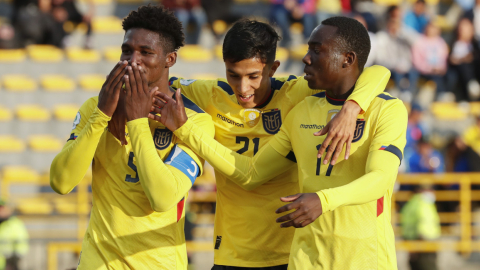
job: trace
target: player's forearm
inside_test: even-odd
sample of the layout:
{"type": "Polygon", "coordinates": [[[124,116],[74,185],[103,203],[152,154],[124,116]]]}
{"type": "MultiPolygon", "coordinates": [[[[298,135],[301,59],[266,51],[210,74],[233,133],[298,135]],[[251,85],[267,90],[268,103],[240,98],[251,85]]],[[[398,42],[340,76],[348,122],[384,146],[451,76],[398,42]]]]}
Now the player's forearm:
{"type": "Polygon", "coordinates": [[[110,117],[107,116],[97,108],[93,112],[85,126],[75,140],[69,141],[58,155],[54,159],[51,165],[50,174],[50,184],[53,190],[60,194],[67,194],[82,180],[89,168],[95,154],[96,148],[103,133],[108,124],[110,117]]]}
{"type": "Polygon", "coordinates": [[[375,153],[375,157],[368,157],[366,174],[346,185],[334,188],[319,191],[317,193],[321,200],[323,212],[332,211],[341,206],[354,205],[358,205],[370,202],[381,198],[393,184],[396,178],[398,172],[399,158],[386,151],[376,151],[379,153],[375,153]]]}
{"type": "Polygon", "coordinates": [[[355,101],[360,107],[365,112],[375,97],[383,92],[390,78],[390,71],[386,68],[382,66],[376,65],[364,69],[364,70],[358,79],[356,84],[354,90],[347,100],[350,101],[355,101]]]}
{"type": "Polygon", "coordinates": [[[189,119],[184,125],[175,131],[175,135],[180,139],[201,157],[210,163],[217,171],[221,173],[241,187],[247,190],[251,190],[261,185],[289,168],[293,164],[281,156],[280,161],[272,164],[267,156],[278,154],[272,147],[268,145],[262,148],[253,158],[241,155],[222,145],[196,125],[189,119]],[[288,163],[286,166],[284,162],[288,163]]]}
{"type": "Polygon", "coordinates": [[[131,142],[136,159],[137,170],[141,185],[150,203],[153,210],[159,212],[164,212],[169,210],[177,204],[185,195],[191,187],[192,184],[188,177],[175,168],[164,163],[158,154],[154,145],[147,118],[140,118],[126,123],[130,134],[131,142]]]}

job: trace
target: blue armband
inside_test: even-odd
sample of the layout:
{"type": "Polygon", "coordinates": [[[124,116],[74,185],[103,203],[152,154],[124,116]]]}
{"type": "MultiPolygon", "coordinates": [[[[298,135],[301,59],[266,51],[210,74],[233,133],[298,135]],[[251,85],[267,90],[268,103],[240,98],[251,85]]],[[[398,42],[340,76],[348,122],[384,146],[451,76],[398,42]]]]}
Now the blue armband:
{"type": "Polygon", "coordinates": [[[192,157],[191,157],[176,144],[165,161],[165,164],[172,166],[178,169],[183,173],[189,178],[193,185],[195,181],[197,176],[201,173],[198,165],[192,157]]]}

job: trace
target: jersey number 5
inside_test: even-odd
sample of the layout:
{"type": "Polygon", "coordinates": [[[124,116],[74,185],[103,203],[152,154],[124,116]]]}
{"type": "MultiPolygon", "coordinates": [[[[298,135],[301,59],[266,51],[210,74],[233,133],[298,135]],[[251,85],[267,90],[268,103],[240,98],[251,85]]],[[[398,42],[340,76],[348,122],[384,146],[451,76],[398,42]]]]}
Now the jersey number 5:
{"type": "MultiPolygon", "coordinates": [[[[317,158],[316,174],[317,176],[320,175],[321,161],[322,158],[317,158]]],[[[326,173],[326,176],[330,176],[333,168],[333,165],[329,164],[329,166],[326,173]]],[[[322,144],[320,144],[316,146],[317,151],[318,151],[322,144]]],[[[328,152],[329,148],[329,146],[328,145],[324,153],[328,152]]]]}
{"type": "MultiPolygon", "coordinates": [[[[244,142],[244,147],[236,151],[238,154],[242,154],[248,150],[249,146],[249,141],[250,141],[248,137],[238,137],[237,135],[236,140],[236,144],[240,144],[240,143],[244,142]]],[[[254,155],[258,152],[259,146],[259,138],[253,138],[252,141],[254,144],[254,155]]]]}
{"type": "Polygon", "coordinates": [[[137,177],[132,177],[131,175],[127,174],[125,180],[125,181],[133,183],[137,183],[139,180],[137,169],[137,168],[133,161],[134,155],[133,151],[132,153],[131,151],[129,155],[128,166],[135,172],[136,176],[137,177]]]}

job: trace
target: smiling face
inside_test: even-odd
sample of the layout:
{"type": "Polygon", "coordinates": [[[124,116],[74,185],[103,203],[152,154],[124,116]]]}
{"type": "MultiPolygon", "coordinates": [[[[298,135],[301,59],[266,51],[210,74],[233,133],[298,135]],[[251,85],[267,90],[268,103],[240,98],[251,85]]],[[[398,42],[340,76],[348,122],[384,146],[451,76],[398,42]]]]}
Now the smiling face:
{"type": "Polygon", "coordinates": [[[120,60],[126,60],[131,65],[135,63],[146,71],[147,78],[149,86],[153,85],[159,82],[163,76],[168,78],[168,68],[172,66],[176,61],[176,52],[166,53],[164,51],[159,34],[149,30],[141,28],[133,28],[126,31],[122,47],[122,52],[120,60]]]}
{"type": "Polygon", "coordinates": [[[303,61],[305,65],[304,71],[306,75],[304,77],[308,84],[309,88],[316,89],[325,89],[323,90],[333,89],[338,83],[339,77],[341,74],[340,70],[344,61],[344,56],[335,49],[337,46],[334,38],[336,33],[337,27],[326,25],[319,25],[312,33],[308,42],[308,50],[306,55],[304,56],[303,61]]]}
{"type": "Polygon", "coordinates": [[[265,64],[258,58],[250,58],[237,62],[225,61],[226,73],[226,77],[229,84],[232,88],[239,104],[244,108],[253,108],[265,101],[269,94],[271,89],[270,77],[273,76],[280,63],[276,61],[271,65],[265,64]]]}

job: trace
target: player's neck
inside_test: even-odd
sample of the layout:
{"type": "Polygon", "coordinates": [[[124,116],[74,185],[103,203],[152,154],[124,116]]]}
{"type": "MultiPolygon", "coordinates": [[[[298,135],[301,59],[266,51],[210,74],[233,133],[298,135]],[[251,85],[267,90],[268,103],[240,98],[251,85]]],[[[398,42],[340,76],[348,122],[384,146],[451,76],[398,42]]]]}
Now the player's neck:
{"type": "Polygon", "coordinates": [[[162,77],[158,80],[150,85],[149,86],[150,89],[153,89],[154,87],[158,87],[158,91],[167,95],[172,98],[174,94],[175,93],[171,91],[170,87],[169,78],[169,74],[167,70],[166,74],[162,75],[162,77]]]}
{"type": "Polygon", "coordinates": [[[357,81],[360,74],[359,72],[358,74],[352,75],[347,75],[340,79],[338,85],[332,89],[326,90],[326,93],[329,97],[340,100],[346,100],[354,90],[356,82],[357,81]]]}

